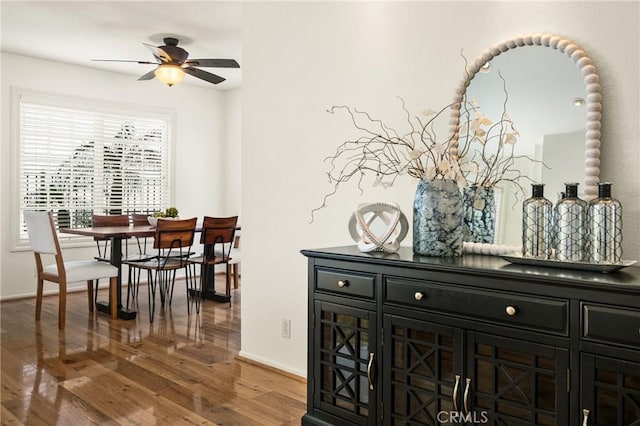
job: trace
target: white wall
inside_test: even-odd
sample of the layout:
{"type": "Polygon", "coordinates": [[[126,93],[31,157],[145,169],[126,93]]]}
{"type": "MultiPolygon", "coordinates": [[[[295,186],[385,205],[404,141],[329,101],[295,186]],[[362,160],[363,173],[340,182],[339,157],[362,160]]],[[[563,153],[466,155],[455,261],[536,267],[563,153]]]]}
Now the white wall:
{"type": "Polygon", "coordinates": [[[326,114],[327,107],[343,104],[356,106],[382,118],[390,117],[396,122],[399,105],[394,97],[403,96],[412,112],[448,105],[463,74],[460,50],[470,59],[503,39],[529,32],[553,32],[571,39],[583,47],[597,65],[603,85],[602,179],[614,182],[615,194],[625,205],[625,258],[640,259],[640,237],[639,70],[639,2],[509,2],[260,2],[244,4],[243,130],[242,165],[243,257],[242,355],[306,376],[307,275],[305,259],[298,250],[351,243],[345,224],[355,206],[364,200],[398,201],[406,213],[410,214],[415,182],[403,178],[393,189],[373,191],[368,181],[362,198],[353,185],[345,185],[309,225],[309,211],[320,204],[322,195],[329,191],[321,161],[354,132],[346,117],[326,114]],[[291,339],[280,338],[280,318],[292,319],[291,339]]]}
{"type": "MultiPolygon", "coordinates": [[[[11,159],[10,122],[10,87],[14,86],[22,88],[105,101],[162,107],[174,110],[176,120],[174,128],[175,143],[174,172],[176,177],[174,205],[178,207],[182,217],[222,214],[227,209],[224,183],[225,175],[224,148],[225,123],[231,114],[225,108],[226,97],[224,92],[183,84],[170,88],[156,81],[138,82],[135,76],[114,73],[26,57],[2,52],[1,84],[2,124],[0,199],[1,283],[0,292],[1,298],[35,294],[34,261],[32,252],[10,252],[10,220],[12,204],[10,182],[11,159]]],[[[86,248],[65,250],[65,260],[92,257],[95,253],[95,245],[86,248]]],[[[239,127],[239,118],[232,120],[239,127]]],[[[56,289],[52,286],[44,289],[56,289]]]]}
{"type": "Polygon", "coordinates": [[[225,193],[224,202],[225,210],[219,214],[231,216],[241,216],[241,169],[242,122],[241,118],[242,108],[242,89],[235,89],[224,92],[224,100],[225,106],[223,120],[225,123],[225,132],[222,139],[224,166],[225,173],[224,178],[225,193]]]}

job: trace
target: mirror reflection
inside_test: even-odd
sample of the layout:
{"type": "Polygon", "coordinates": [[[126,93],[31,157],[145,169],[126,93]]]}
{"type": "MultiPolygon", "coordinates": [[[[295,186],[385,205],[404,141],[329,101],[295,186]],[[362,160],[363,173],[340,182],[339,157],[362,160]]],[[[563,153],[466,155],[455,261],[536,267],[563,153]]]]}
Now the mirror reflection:
{"type": "Polygon", "coordinates": [[[493,58],[489,63],[489,67],[478,72],[472,80],[466,91],[467,100],[476,100],[484,115],[494,121],[498,121],[505,110],[505,84],[506,88],[506,111],[519,135],[514,148],[514,156],[524,156],[537,161],[531,161],[524,158],[516,160],[518,169],[532,180],[520,179],[524,194],[515,187],[507,183],[500,184],[496,189],[496,219],[494,244],[521,245],[521,202],[531,195],[531,181],[545,183],[545,197],[555,203],[564,189],[564,182],[582,182],[584,177],[586,110],[584,103],[586,99],[586,90],[583,78],[577,66],[568,56],[551,47],[532,45],[511,49],[493,58]]]}

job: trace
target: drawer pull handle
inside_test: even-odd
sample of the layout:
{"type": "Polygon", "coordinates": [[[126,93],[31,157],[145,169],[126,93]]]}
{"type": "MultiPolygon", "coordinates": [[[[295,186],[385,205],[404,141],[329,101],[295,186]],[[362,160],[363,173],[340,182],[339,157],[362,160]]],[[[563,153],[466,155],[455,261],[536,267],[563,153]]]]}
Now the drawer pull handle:
{"type": "Polygon", "coordinates": [[[455,375],[455,379],[456,379],[453,392],[453,404],[454,410],[455,412],[459,412],[458,405],[457,406],[458,395],[458,391],[459,383],[461,376],[459,375],[455,375]]]}
{"type": "Polygon", "coordinates": [[[423,299],[424,295],[422,292],[416,292],[414,296],[415,300],[417,301],[421,301],[423,299]]]}
{"type": "Polygon", "coordinates": [[[466,414],[470,413],[469,412],[468,403],[469,391],[471,380],[470,378],[466,378],[466,385],[464,393],[464,409],[466,414]]]}
{"type": "Polygon", "coordinates": [[[374,359],[375,354],[374,353],[370,353],[369,360],[367,368],[367,377],[369,385],[369,389],[373,391],[374,389],[373,379],[372,374],[372,370],[374,359]]]}
{"type": "Polygon", "coordinates": [[[348,286],[348,281],[346,280],[339,280],[337,283],[337,284],[339,288],[343,288],[347,286],[348,286]]]}
{"type": "Polygon", "coordinates": [[[591,411],[587,409],[583,409],[583,421],[582,426],[587,426],[588,424],[588,419],[590,412],[591,411]]]}
{"type": "Polygon", "coordinates": [[[505,310],[508,316],[513,316],[517,313],[517,309],[513,306],[507,306],[505,310]]]}

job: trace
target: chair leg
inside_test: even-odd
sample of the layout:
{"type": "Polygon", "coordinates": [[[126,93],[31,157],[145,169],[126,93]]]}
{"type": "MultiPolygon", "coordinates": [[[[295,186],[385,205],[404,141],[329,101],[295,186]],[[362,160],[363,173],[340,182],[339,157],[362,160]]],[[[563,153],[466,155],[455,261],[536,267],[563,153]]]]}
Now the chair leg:
{"type": "Polygon", "coordinates": [[[97,304],[98,300],[97,301],[98,295],[98,293],[99,279],[96,279],[95,282],[94,300],[94,304],[97,304]]]}
{"type": "Polygon", "coordinates": [[[185,268],[185,273],[187,297],[187,307],[188,315],[190,315],[191,308],[191,304],[195,299],[196,307],[196,313],[199,313],[199,300],[197,292],[197,287],[194,280],[195,274],[192,270],[192,265],[195,270],[195,265],[188,264],[185,268]]]}
{"type": "Polygon", "coordinates": [[[128,265],[128,277],[127,296],[127,300],[126,305],[129,309],[130,297],[132,301],[135,300],[137,306],[138,298],[138,293],[139,283],[141,271],[139,268],[132,267],[131,265],[128,265]],[[136,269],[138,270],[136,274],[136,269]]]}
{"type": "Polygon", "coordinates": [[[136,282],[135,293],[135,297],[136,303],[138,302],[139,286],[141,274],[142,269],[138,269],[137,274],[137,278],[134,270],[134,279],[136,282]]]}
{"type": "Polygon", "coordinates": [[[36,321],[39,321],[41,317],[42,300],[43,296],[43,280],[38,278],[37,285],[36,306],[36,310],[35,315],[36,321]]]}
{"type": "Polygon", "coordinates": [[[89,308],[89,312],[92,313],[94,312],[94,307],[93,286],[93,280],[88,280],[87,283],[88,302],[89,308]]]}
{"type": "MultiPolygon", "coordinates": [[[[153,319],[155,310],[155,283],[153,279],[153,274],[151,270],[148,270],[148,293],[149,313],[150,323],[153,323],[153,319]]],[[[156,270],[156,281],[158,272],[156,270]]]]}
{"type": "Polygon", "coordinates": [[[164,307],[165,301],[165,285],[166,271],[157,271],[156,274],[156,280],[158,285],[160,297],[161,306],[164,307]]]}
{"type": "Polygon", "coordinates": [[[232,265],[233,275],[234,285],[234,289],[238,289],[239,285],[239,264],[236,263],[232,265]]]}
{"type": "Polygon", "coordinates": [[[138,301],[139,285],[141,274],[141,269],[129,266],[129,281],[127,295],[127,308],[129,308],[129,299],[131,296],[132,304],[134,300],[137,307],[138,301]]]}
{"type": "Polygon", "coordinates": [[[129,303],[130,297],[132,290],[133,283],[132,279],[132,275],[134,275],[134,279],[136,275],[131,273],[133,269],[129,264],[128,269],[128,279],[127,292],[127,296],[126,307],[129,308],[129,303]]]}
{"type": "Polygon", "coordinates": [[[191,302],[193,299],[194,295],[190,295],[190,294],[192,287],[191,281],[189,277],[190,273],[190,267],[188,264],[186,268],[185,267],[186,277],[185,283],[186,285],[186,292],[187,306],[188,316],[190,316],[190,308],[191,302]]]}
{"type": "Polygon", "coordinates": [[[176,275],[177,270],[173,270],[172,276],[171,279],[171,285],[169,297],[168,302],[169,306],[171,306],[172,302],[174,287],[176,275]]]}
{"type": "Polygon", "coordinates": [[[109,302],[111,313],[111,319],[117,319],[118,310],[117,301],[117,277],[111,277],[109,285],[109,302]]]}
{"type": "Polygon", "coordinates": [[[65,328],[66,316],[66,294],[67,296],[66,282],[60,282],[59,285],[59,299],[58,318],[59,322],[58,327],[61,330],[65,328]]]}
{"type": "Polygon", "coordinates": [[[232,266],[227,263],[225,266],[225,285],[226,295],[229,296],[229,306],[231,306],[231,298],[230,300],[231,292],[231,276],[230,278],[231,271],[231,267],[232,266]]]}
{"type": "Polygon", "coordinates": [[[198,281],[196,281],[196,266],[197,265],[193,264],[193,269],[189,268],[190,272],[189,275],[190,275],[189,279],[191,283],[193,290],[192,298],[195,298],[196,306],[196,313],[200,313],[200,306],[202,303],[203,297],[202,276],[198,277],[198,281]]]}

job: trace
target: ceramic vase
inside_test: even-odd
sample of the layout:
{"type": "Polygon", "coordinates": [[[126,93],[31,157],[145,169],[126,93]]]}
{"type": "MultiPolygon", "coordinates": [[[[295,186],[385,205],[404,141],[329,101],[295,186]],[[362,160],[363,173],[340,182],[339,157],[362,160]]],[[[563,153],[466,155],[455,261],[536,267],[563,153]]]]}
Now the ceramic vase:
{"type": "Polygon", "coordinates": [[[475,186],[470,186],[463,189],[464,227],[463,226],[464,237],[464,241],[480,243],[493,243],[495,236],[495,223],[496,213],[495,192],[493,187],[475,186]]]}
{"type": "Polygon", "coordinates": [[[414,202],[413,213],[413,250],[415,254],[429,256],[448,257],[461,256],[463,244],[463,210],[462,195],[455,181],[444,179],[422,180],[417,185],[414,202]]]}

